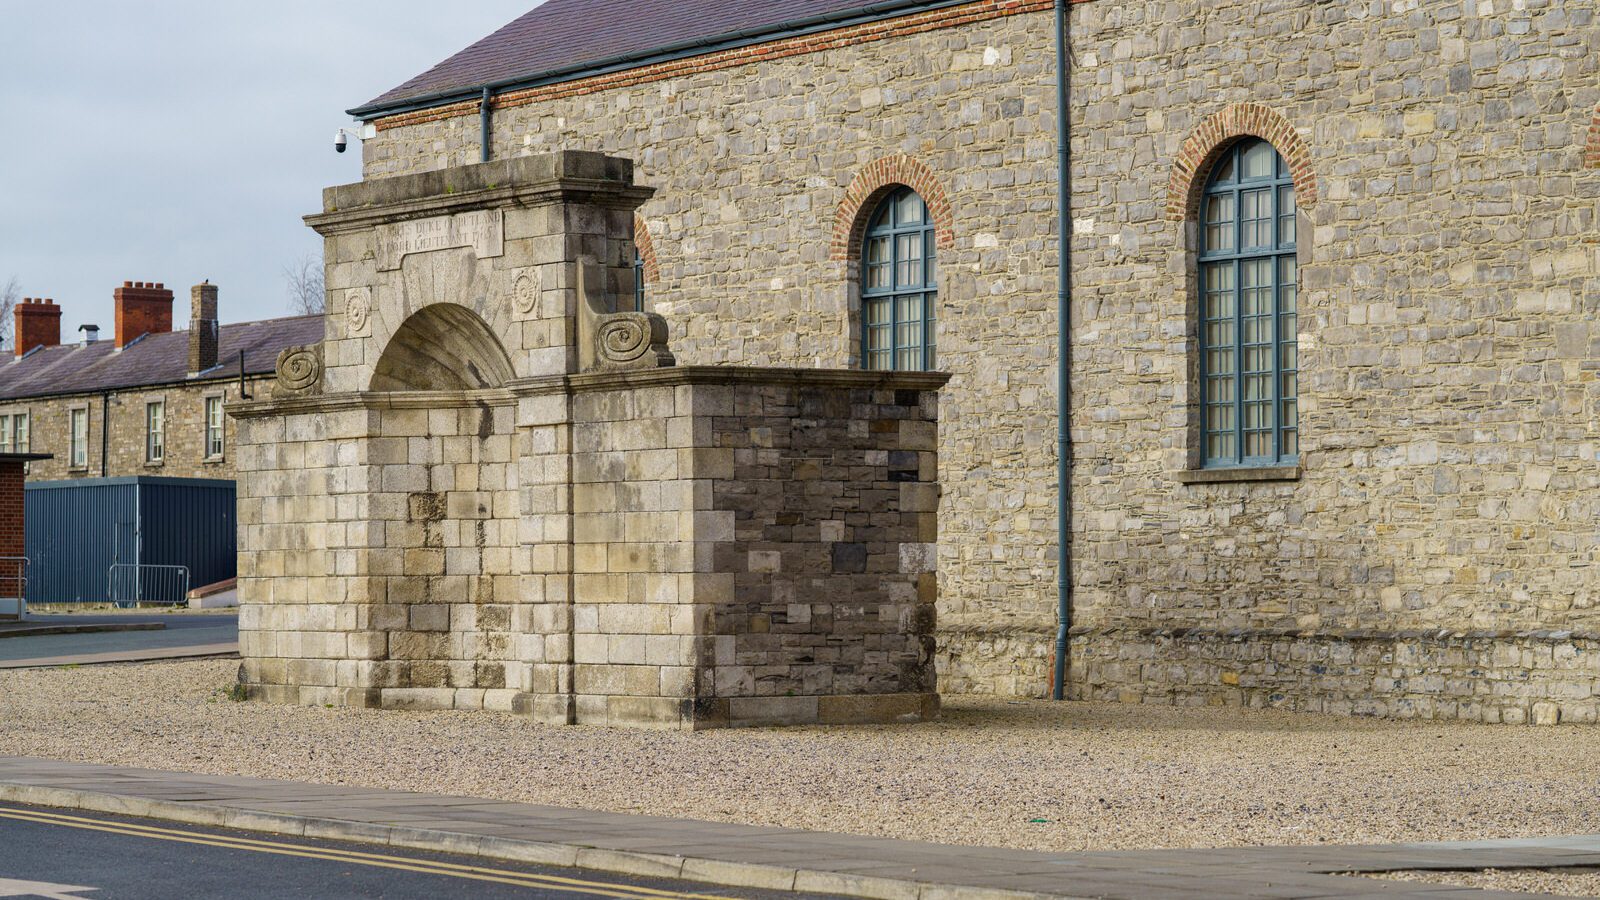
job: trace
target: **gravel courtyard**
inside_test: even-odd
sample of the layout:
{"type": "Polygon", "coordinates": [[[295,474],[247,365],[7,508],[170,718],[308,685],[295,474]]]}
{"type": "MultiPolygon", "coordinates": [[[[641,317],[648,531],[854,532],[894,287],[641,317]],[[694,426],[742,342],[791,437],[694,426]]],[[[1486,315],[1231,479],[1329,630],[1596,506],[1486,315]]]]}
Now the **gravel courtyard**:
{"type": "Polygon", "coordinates": [[[671,733],[538,726],[498,714],[295,708],[227,700],[236,660],[0,672],[0,753],[188,771],[443,792],[596,809],[1043,850],[1183,848],[1257,844],[1358,843],[1600,833],[1600,734],[1587,727],[1534,728],[1335,719],[1274,712],[949,698],[943,720],[926,725],[671,733]]]}

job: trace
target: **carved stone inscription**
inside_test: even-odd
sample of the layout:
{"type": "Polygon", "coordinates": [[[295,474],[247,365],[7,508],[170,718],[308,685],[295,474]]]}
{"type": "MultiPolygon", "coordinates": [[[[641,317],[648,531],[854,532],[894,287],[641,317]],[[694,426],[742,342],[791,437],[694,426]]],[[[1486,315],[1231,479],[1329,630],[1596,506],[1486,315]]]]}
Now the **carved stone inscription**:
{"type": "Polygon", "coordinates": [[[378,243],[378,270],[383,271],[398,269],[407,254],[460,247],[471,247],[478,258],[499,257],[505,252],[502,210],[479,210],[448,216],[439,216],[380,227],[378,243]]]}

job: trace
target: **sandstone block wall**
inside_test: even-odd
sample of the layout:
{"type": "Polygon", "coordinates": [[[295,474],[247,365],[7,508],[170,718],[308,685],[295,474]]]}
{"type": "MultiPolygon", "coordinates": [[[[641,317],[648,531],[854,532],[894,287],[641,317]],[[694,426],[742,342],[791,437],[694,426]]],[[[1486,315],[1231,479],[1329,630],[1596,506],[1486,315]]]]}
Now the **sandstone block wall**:
{"type": "Polygon", "coordinates": [[[940,374],[673,366],[659,317],[611,310],[632,292],[632,211],[650,192],[633,184],[627,161],[567,152],[327,190],[323,213],[308,218],[329,242],[330,341],[282,354],[273,399],[233,407],[239,426],[241,652],[250,696],[286,702],[406,707],[510,709],[547,722],[695,728],[764,723],[919,720],[937,712],[931,636],[937,588],[932,561],[939,491],[936,439],[940,374]]]}

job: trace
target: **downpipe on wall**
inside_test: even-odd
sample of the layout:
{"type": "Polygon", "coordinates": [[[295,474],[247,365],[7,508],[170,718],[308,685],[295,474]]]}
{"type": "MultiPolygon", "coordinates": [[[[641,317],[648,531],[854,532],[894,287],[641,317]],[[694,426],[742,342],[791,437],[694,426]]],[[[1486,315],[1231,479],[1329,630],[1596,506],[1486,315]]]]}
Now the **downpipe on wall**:
{"type": "Polygon", "coordinates": [[[1071,555],[1070,548],[1071,508],[1070,473],[1072,449],[1070,430],[1071,307],[1070,132],[1069,112],[1070,78],[1067,43],[1069,23],[1068,0],[1055,0],[1058,167],[1059,262],[1058,267],[1058,423],[1057,446],[1058,630],[1056,640],[1052,694],[1054,700],[1064,700],[1071,612],[1071,555]]]}
{"type": "Polygon", "coordinates": [[[487,162],[491,160],[492,150],[492,88],[486,85],[482,90],[480,109],[480,132],[481,154],[480,162],[487,162]]]}

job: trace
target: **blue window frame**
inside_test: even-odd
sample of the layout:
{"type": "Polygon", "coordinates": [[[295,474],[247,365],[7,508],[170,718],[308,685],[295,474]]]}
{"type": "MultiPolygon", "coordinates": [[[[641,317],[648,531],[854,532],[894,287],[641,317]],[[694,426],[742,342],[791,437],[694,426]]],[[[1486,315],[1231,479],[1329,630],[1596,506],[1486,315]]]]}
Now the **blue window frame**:
{"type": "Polygon", "coordinates": [[[1199,271],[1200,333],[1200,381],[1202,393],[1202,457],[1205,467],[1265,466],[1292,463],[1298,459],[1296,202],[1293,182],[1285,161],[1268,142],[1252,139],[1235,144],[1216,162],[1201,203],[1199,271]]]}
{"type": "Polygon", "coordinates": [[[635,250],[633,267],[634,275],[634,311],[641,312],[645,310],[645,266],[643,258],[635,244],[635,250]]]}
{"type": "Polygon", "coordinates": [[[864,368],[876,370],[923,370],[935,368],[935,314],[937,303],[937,268],[934,227],[922,198],[910,188],[900,187],[882,201],[871,215],[862,250],[862,357],[864,368]]]}

